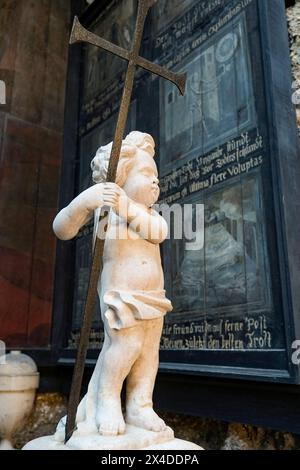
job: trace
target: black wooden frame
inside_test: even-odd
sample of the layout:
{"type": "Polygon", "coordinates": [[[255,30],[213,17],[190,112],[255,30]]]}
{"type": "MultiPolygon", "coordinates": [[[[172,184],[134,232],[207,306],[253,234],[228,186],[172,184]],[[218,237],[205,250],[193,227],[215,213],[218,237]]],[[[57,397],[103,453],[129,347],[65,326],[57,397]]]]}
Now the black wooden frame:
{"type": "MultiPolygon", "coordinates": [[[[292,78],[287,29],[287,24],[283,21],[286,4],[281,0],[275,0],[272,4],[272,8],[265,2],[258,2],[261,21],[269,27],[261,28],[262,34],[262,40],[265,45],[263,52],[265,70],[269,72],[265,76],[265,87],[270,90],[267,96],[267,110],[268,116],[270,149],[275,158],[271,159],[272,165],[273,198],[275,207],[276,229],[281,285],[281,291],[287,294],[282,296],[284,319],[287,326],[287,333],[289,352],[291,358],[293,341],[300,338],[300,249],[299,245],[300,225],[299,213],[300,195],[300,163],[299,140],[295,116],[295,108],[292,102],[292,78]],[[287,52],[285,56],[278,57],[281,46],[285,45],[287,52]],[[268,77],[272,77],[272,87],[270,88],[270,83],[268,77]],[[290,75],[290,84],[286,77],[290,75]]],[[[290,365],[296,384],[300,381],[300,367],[290,365]]]]}

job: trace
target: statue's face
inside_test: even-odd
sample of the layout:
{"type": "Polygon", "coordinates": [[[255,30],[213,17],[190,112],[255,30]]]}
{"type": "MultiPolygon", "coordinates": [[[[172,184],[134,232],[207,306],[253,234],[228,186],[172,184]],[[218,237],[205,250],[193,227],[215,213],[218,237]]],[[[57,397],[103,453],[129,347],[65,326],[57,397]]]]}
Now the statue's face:
{"type": "Polygon", "coordinates": [[[150,207],[156,203],[159,197],[160,192],[157,167],[153,158],[149,154],[142,150],[138,150],[138,154],[135,158],[135,164],[129,172],[123,188],[129,198],[130,198],[136,202],[150,207]]]}

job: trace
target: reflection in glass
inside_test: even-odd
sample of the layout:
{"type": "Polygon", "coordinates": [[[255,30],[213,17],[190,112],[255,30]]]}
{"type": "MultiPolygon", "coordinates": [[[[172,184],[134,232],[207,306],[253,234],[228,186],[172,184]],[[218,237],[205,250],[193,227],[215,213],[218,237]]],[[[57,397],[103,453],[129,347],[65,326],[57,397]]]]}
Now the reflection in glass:
{"type": "Polygon", "coordinates": [[[245,127],[249,128],[254,118],[252,80],[248,53],[247,36],[245,26],[244,15],[240,15],[239,19],[214,35],[210,41],[206,41],[197,51],[197,56],[193,55],[189,62],[182,65],[178,72],[187,72],[188,76],[186,93],[182,97],[173,85],[166,81],[161,80],[160,107],[161,137],[161,170],[164,174],[180,164],[179,160],[191,158],[197,149],[205,153],[240,133],[245,127]]]}
{"type": "Polygon", "coordinates": [[[266,301],[269,274],[265,264],[266,255],[263,234],[262,213],[259,187],[259,179],[252,177],[220,190],[212,192],[205,197],[205,243],[203,249],[196,251],[189,251],[185,249],[186,240],[173,240],[168,242],[172,255],[171,270],[166,269],[166,273],[171,272],[167,284],[171,292],[171,296],[175,312],[197,310],[204,313],[207,309],[253,303],[263,305],[266,301]]]}
{"type": "MultiPolygon", "coordinates": [[[[114,81],[125,71],[127,66],[126,62],[117,57],[94,46],[86,46],[85,57],[83,103],[85,106],[100,93],[106,90],[108,85],[114,81]]],[[[91,31],[97,35],[125,49],[130,50],[134,31],[135,20],[134,9],[135,0],[125,0],[112,7],[105,16],[91,28],[91,31]]]]}

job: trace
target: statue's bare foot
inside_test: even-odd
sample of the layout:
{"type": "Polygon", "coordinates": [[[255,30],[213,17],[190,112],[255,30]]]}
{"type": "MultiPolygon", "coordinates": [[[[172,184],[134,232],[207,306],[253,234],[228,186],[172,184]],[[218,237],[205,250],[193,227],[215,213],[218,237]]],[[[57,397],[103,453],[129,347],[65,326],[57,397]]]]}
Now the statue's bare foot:
{"type": "Polygon", "coordinates": [[[97,416],[96,420],[98,424],[98,430],[100,435],[107,436],[114,436],[125,433],[126,427],[121,408],[120,400],[116,400],[109,398],[111,399],[102,399],[98,407],[97,416]]]}
{"type": "Polygon", "coordinates": [[[159,432],[165,430],[167,426],[163,420],[156,414],[151,406],[146,406],[148,407],[127,408],[126,421],[127,423],[135,426],[141,428],[156,432],[159,432]]]}
{"type": "Polygon", "coordinates": [[[96,434],[97,432],[97,428],[94,421],[84,421],[77,424],[77,431],[81,436],[86,435],[96,434]]]}

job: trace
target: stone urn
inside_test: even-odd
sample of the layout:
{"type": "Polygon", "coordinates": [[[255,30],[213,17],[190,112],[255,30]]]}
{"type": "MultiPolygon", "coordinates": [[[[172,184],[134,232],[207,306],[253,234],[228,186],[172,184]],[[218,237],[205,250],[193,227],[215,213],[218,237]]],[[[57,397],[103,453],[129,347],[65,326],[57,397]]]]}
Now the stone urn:
{"type": "Polygon", "coordinates": [[[15,432],[22,428],[24,422],[31,412],[34,402],[36,391],[39,385],[39,375],[35,362],[28,356],[18,351],[13,351],[5,356],[3,363],[0,364],[0,440],[3,439],[2,444],[5,449],[9,447],[8,443],[15,432]]]}

